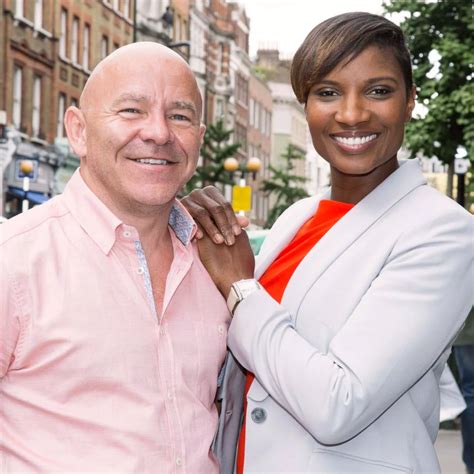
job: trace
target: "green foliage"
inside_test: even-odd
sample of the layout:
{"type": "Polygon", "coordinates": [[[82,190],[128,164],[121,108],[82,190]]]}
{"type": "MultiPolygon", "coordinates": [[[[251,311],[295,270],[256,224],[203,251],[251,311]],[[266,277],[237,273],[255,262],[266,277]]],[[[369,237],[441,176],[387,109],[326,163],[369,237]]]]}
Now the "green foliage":
{"type": "MultiPolygon", "coordinates": [[[[408,16],[400,25],[406,34],[408,45],[412,53],[414,69],[414,81],[417,87],[417,100],[427,108],[428,112],[424,118],[413,119],[407,127],[406,140],[408,146],[414,154],[419,152],[428,157],[435,156],[450,166],[448,186],[448,195],[452,187],[452,174],[454,158],[459,148],[464,148],[471,163],[471,170],[474,165],[474,26],[471,0],[425,2],[409,0],[391,0],[384,3],[386,12],[403,12],[408,16]],[[439,55],[439,72],[433,75],[429,54],[435,50],[439,55]]],[[[467,178],[467,189],[472,188],[472,173],[467,178]]],[[[469,204],[469,191],[466,199],[469,204]]]]}
{"type": "Polygon", "coordinates": [[[240,147],[240,144],[231,144],[230,140],[233,130],[226,130],[222,118],[214,124],[209,125],[206,131],[201,149],[202,164],[197,167],[196,171],[191,179],[185,187],[184,194],[190,193],[193,189],[209,185],[213,185],[222,188],[224,184],[232,184],[231,177],[229,173],[224,169],[224,159],[234,156],[240,147]]]}
{"type": "Polygon", "coordinates": [[[305,183],[308,179],[293,174],[294,165],[294,161],[304,159],[304,157],[292,144],[288,144],[287,148],[281,156],[285,161],[285,165],[281,168],[277,168],[270,165],[269,169],[272,175],[271,178],[262,182],[261,190],[268,195],[273,195],[276,199],[275,203],[270,212],[265,227],[270,228],[276,220],[281,214],[285,210],[291,205],[300,199],[308,196],[306,190],[299,186],[305,183]]]}

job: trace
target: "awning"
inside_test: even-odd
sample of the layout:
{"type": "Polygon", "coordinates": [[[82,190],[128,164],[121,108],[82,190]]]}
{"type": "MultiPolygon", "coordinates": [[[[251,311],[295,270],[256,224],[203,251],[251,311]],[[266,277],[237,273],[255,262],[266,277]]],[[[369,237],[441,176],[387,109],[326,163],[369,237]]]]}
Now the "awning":
{"type": "Polygon", "coordinates": [[[49,200],[49,196],[42,193],[31,191],[26,192],[19,188],[9,186],[7,192],[19,198],[24,199],[26,198],[29,201],[35,204],[41,204],[49,200]]]}

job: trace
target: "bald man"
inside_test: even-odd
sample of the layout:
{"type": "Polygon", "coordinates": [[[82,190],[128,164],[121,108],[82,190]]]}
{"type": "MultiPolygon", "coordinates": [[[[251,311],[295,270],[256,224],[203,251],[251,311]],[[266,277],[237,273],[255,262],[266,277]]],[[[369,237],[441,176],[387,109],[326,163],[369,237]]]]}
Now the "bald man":
{"type": "Polygon", "coordinates": [[[84,89],[79,108],[69,107],[64,118],[70,144],[80,158],[80,168],[72,177],[63,194],[3,224],[0,245],[0,472],[218,473],[218,465],[210,449],[216,428],[217,412],[214,403],[218,373],[224,361],[229,314],[224,301],[201,264],[193,238],[197,226],[174,197],[195,170],[205,128],[201,121],[202,102],[193,73],[179,55],[158,44],[145,42],[128,45],[115,51],[95,68],[84,89]]]}

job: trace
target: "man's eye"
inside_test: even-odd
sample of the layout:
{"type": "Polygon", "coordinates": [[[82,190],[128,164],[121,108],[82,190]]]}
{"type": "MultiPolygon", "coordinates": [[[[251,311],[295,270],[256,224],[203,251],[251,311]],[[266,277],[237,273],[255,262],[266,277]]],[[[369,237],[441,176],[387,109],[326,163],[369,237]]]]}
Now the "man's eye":
{"type": "Polygon", "coordinates": [[[171,119],[179,121],[190,121],[190,118],[182,114],[174,114],[170,116],[171,119]]]}
{"type": "Polygon", "coordinates": [[[121,110],[120,109],[120,113],[126,113],[135,114],[139,114],[140,112],[140,110],[135,108],[126,108],[121,110]]]}

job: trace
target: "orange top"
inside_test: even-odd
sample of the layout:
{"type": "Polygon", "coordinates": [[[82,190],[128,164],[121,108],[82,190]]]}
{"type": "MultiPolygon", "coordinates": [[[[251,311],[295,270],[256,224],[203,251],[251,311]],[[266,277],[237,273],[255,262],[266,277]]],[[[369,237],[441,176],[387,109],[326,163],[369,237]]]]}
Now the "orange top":
{"type": "MultiPolygon", "coordinates": [[[[286,246],[261,277],[260,282],[273,299],[280,303],[284,292],[291,277],[298,266],[307,254],[336,222],[344,216],[355,205],[331,200],[321,200],[316,212],[299,230],[291,242],[286,246]]],[[[243,474],[244,468],[246,414],[246,396],[254,378],[253,373],[248,373],[245,386],[244,413],[243,427],[239,438],[237,460],[237,474],[243,474]]]]}

